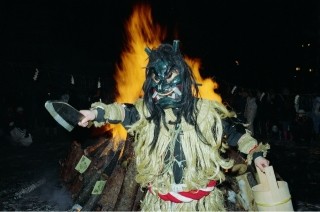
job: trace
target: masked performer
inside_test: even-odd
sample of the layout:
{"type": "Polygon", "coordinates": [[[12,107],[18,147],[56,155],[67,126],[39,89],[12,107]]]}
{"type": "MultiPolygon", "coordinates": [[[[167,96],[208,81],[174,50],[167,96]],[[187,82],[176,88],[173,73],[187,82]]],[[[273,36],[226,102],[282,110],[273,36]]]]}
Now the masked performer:
{"type": "Polygon", "coordinates": [[[149,59],[146,69],[146,79],[143,86],[144,96],[131,105],[118,103],[106,104],[99,102],[93,103],[91,109],[79,111],[86,117],[78,124],[83,127],[87,126],[89,121],[93,121],[95,126],[99,127],[108,123],[121,123],[129,133],[135,136],[134,147],[135,159],[137,170],[136,181],[143,187],[148,187],[148,191],[140,207],[145,211],[171,210],[192,211],[203,210],[218,211],[225,210],[223,194],[216,186],[225,179],[223,170],[233,167],[233,161],[221,156],[221,150],[225,140],[229,146],[237,147],[240,152],[246,154],[248,165],[254,160],[255,165],[262,170],[269,165],[269,161],[265,158],[267,151],[268,145],[259,144],[240,123],[235,122],[235,114],[227,110],[225,106],[219,102],[200,98],[197,84],[190,68],[184,59],[179,49],[179,41],[175,40],[172,45],[168,44],[161,44],[158,48],[152,49],[146,48],[149,59]]]}

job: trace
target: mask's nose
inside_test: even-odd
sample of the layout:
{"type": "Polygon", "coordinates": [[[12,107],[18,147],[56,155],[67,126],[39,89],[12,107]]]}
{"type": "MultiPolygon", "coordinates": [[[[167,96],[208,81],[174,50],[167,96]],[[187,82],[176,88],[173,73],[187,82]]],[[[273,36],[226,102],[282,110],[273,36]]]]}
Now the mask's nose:
{"type": "Polygon", "coordinates": [[[160,80],[157,86],[157,88],[158,92],[162,92],[165,91],[164,80],[160,80]]]}

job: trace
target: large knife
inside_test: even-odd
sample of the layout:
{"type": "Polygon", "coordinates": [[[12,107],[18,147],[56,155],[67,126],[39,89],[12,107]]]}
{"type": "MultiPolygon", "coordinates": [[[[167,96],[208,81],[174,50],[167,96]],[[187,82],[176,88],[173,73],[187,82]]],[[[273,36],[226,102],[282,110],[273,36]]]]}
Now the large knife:
{"type": "Polygon", "coordinates": [[[82,114],[76,109],[69,104],[63,101],[55,100],[49,100],[45,102],[45,107],[52,117],[63,127],[70,132],[74,129],[74,127],[78,125],[78,121],[79,123],[84,117],[84,115],[82,114]]]}

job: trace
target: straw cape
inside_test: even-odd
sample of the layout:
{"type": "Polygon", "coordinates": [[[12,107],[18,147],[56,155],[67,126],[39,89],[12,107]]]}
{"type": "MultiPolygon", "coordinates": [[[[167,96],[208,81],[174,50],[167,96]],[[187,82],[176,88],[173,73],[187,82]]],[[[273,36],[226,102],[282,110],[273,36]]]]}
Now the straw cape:
{"type": "MultiPolygon", "coordinates": [[[[221,153],[223,132],[221,118],[233,115],[227,111],[223,105],[215,101],[201,99],[198,102],[199,113],[197,117],[197,121],[201,130],[209,145],[205,144],[199,140],[194,128],[183,119],[178,129],[173,125],[168,125],[168,130],[162,125],[158,141],[153,153],[151,154],[151,144],[153,137],[154,124],[142,118],[131,126],[128,132],[135,135],[135,153],[137,169],[136,181],[143,187],[148,187],[150,192],[147,193],[142,205],[142,210],[146,211],[163,210],[183,210],[187,211],[204,210],[225,210],[223,193],[214,186],[226,179],[221,169],[230,169],[233,165],[233,160],[226,159],[221,157],[221,153]],[[178,133],[181,137],[180,142],[186,158],[186,166],[183,172],[183,177],[180,184],[174,184],[173,163],[176,158],[170,157],[171,161],[165,161],[165,157],[169,150],[172,154],[178,133]]],[[[268,146],[258,145],[248,132],[240,139],[239,150],[247,154],[251,163],[252,154],[257,151],[262,151],[266,154],[268,146]]],[[[142,100],[138,100],[135,105],[141,117],[148,115],[147,109],[145,108],[142,100]]],[[[174,121],[176,117],[171,109],[165,109],[165,117],[167,122],[174,121]]]]}

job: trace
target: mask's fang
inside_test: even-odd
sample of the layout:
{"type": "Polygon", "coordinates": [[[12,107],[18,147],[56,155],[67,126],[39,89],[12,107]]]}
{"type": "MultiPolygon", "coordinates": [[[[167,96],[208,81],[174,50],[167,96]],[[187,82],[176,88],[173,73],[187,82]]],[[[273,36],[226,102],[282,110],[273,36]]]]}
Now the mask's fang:
{"type": "Polygon", "coordinates": [[[155,98],[158,94],[159,93],[155,91],[153,95],[152,94],[152,98],[155,98]]]}
{"type": "Polygon", "coordinates": [[[181,91],[176,87],[173,89],[174,93],[178,94],[180,97],[182,95],[181,91]]]}

